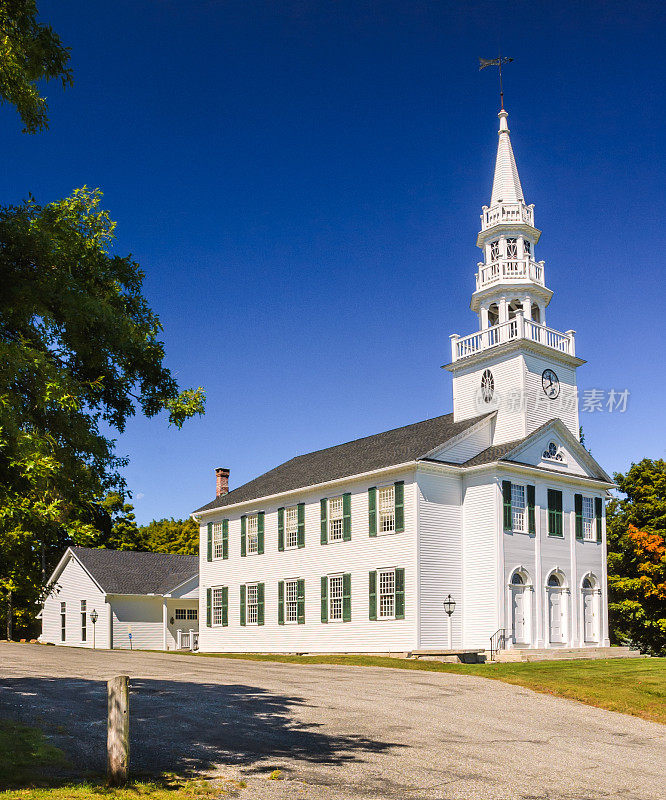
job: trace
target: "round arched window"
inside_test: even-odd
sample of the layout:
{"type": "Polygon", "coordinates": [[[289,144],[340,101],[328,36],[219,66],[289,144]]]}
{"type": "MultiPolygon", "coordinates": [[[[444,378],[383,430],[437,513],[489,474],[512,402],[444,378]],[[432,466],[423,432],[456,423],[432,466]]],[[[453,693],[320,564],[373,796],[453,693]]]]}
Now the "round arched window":
{"type": "Polygon", "coordinates": [[[492,400],[494,393],[494,379],[492,373],[488,368],[482,373],[481,384],[481,392],[484,402],[488,403],[492,400]]]}
{"type": "Polygon", "coordinates": [[[514,585],[524,585],[525,582],[523,577],[519,572],[515,572],[512,576],[511,583],[514,585]]]}
{"type": "Polygon", "coordinates": [[[592,581],[590,577],[585,577],[582,585],[584,589],[593,589],[594,587],[593,581],[592,581]]]}
{"type": "Polygon", "coordinates": [[[554,573],[549,576],[548,581],[548,586],[555,587],[559,587],[561,586],[561,582],[559,576],[554,573]]]}

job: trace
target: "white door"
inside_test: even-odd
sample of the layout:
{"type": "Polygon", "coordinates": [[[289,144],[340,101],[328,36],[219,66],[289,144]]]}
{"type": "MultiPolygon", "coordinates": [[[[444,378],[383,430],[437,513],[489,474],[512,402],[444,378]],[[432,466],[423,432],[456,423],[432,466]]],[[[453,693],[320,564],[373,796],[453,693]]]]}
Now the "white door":
{"type": "Polygon", "coordinates": [[[512,623],[514,643],[526,643],[526,630],[525,607],[525,591],[521,588],[512,588],[512,623]]]}
{"type": "Polygon", "coordinates": [[[597,642],[595,603],[595,596],[593,591],[587,591],[583,590],[584,634],[584,638],[586,642],[597,642]]]}
{"type": "Polygon", "coordinates": [[[557,589],[549,589],[549,638],[551,643],[562,643],[564,639],[563,612],[563,600],[561,591],[557,589]]]}

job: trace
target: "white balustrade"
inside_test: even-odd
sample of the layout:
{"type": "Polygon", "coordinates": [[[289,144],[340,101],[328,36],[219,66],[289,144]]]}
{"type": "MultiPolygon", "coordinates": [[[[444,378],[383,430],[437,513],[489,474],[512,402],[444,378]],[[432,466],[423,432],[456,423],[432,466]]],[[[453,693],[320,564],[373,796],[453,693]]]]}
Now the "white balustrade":
{"type": "Polygon", "coordinates": [[[504,223],[525,223],[533,227],[534,221],[533,206],[527,206],[522,203],[502,203],[490,208],[484,207],[482,216],[482,230],[504,223]]]}
{"type": "Polygon", "coordinates": [[[528,280],[544,286],[544,263],[527,260],[512,260],[514,259],[487,264],[479,263],[479,270],[476,276],[476,286],[477,290],[505,280],[528,280]]]}
{"type": "Polygon", "coordinates": [[[508,321],[480,331],[464,337],[460,337],[456,335],[451,335],[452,351],[452,362],[513,340],[524,339],[534,341],[553,349],[571,355],[575,355],[575,331],[569,331],[562,333],[526,318],[523,314],[520,314],[508,321]]]}

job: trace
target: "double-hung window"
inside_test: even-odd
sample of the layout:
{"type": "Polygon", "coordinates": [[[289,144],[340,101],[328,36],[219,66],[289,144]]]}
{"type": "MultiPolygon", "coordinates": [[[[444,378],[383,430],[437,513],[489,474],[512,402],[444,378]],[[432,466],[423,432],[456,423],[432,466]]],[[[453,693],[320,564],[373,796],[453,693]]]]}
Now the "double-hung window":
{"type": "Polygon", "coordinates": [[[380,487],[378,491],[379,533],[394,532],[396,527],[395,522],[395,485],[389,485],[391,486],[380,487]]]}
{"type": "Polygon", "coordinates": [[[507,259],[513,259],[517,258],[517,238],[507,238],[506,242],[507,254],[507,259]]]}
{"type": "Polygon", "coordinates": [[[212,626],[219,626],[223,624],[223,587],[216,587],[212,589],[212,626]]]}
{"type": "Polygon", "coordinates": [[[87,600],[80,600],[81,628],[81,641],[86,643],[87,639],[87,600]]]}
{"type": "Polygon", "coordinates": [[[212,529],[213,541],[213,558],[218,559],[223,558],[223,525],[222,521],[217,523],[213,523],[212,529]]]}
{"type": "Polygon", "coordinates": [[[298,580],[289,580],[285,582],[285,621],[288,623],[298,623],[298,580]]]}
{"type": "Polygon", "coordinates": [[[247,586],[247,624],[258,624],[258,588],[257,584],[252,584],[247,586]]]}
{"type": "Polygon", "coordinates": [[[343,575],[335,575],[329,577],[329,621],[342,621],[343,617],[343,575]]]}
{"type": "Polygon", "coordinates": [[[344,533],[344,523],[343,496],[329,499],[329,530],[328,535],[329,541],[338,541],[343,539],[344,533]]]}
{"type": "Polygon", "coordinates": [[[248,515],[247,520],[247,550],[248,554],[258,553],[258,517],[257,513],[252,515],[248,515]]]}
{"type": "Polygon", "coordinates": [[[593,498],[584,496],[582,498],[582,511],[583,533],[584,540],[591,541],[595,541],[597,537],[594,525],[595,520],[594,505],[593,498]]]}
{"type": "Polygon", "coordinates": [[[511,485],[512,530],[522,532],[526,531],[525,518],[525,486],[513,483],[511,485]]]}
{"type": "Polygon", "coordinates": [[[61,601],[60,606],[60,611],[61,633],[61,641],[65,642],[66,638],[66,603],[61,601]]]}
{"type": "Polygon", "coordinates": [[[286,548],[296,548],[298,545],[298,506],[293,506],[285,509],[285,532],[286,548]]]}
{"type": "Polygon", "coordinates": [[[379,618],[384,618],[386,619],[395,617],[395,569],[383,570],[378,572],[378,595],[379,603],[378,614],[379,618]]]}

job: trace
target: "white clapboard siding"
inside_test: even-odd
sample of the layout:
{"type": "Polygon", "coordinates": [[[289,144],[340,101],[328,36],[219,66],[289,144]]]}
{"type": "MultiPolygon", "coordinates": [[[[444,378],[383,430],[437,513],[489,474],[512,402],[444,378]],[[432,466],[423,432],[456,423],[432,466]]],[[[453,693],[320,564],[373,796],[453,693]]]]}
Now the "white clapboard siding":
{"type": "Polygon", "coordinates": [[[491,446],[492,442],[492,422],[490,418],[485,420],[451,445],[441,448],[430,456],[438,460],[456,463],[462,463],[477,455],[482,451],[491,446]]]}
{"type": "Polygon", "coordinates": [[[404,651],[414,649],[417,642],[415,488],[413,471],[382,475],[374,480],[356,480],[335,487],[291,495],[288,500],[280,500],[254,506],[247,504],[238,510],[223,511],[209,521],[229,518],[229,558],[207,562],[206,524],[201,527],[200,565],[200,650],[207,652],[371,652],[404,651]],[[369,620],[369,572],[385,567],[405,568],[405,620],[369,620]],[[392,484],[399,480],[405,480],[405,532],[369,537],[368,487],[392,484]],[[320,498],[339,495],[351,491],[352,540],[322,545],[320,541],[320,498]],[[321,622],[321,576],[337,573],[350,573],[352,577],[352,605],[351,622],[321,622]],[[305,548],[278,552],[277,508],[305,502],[305,548]],[[305,624],[278,624],[277,594],[279,580],[305,579],[305,624]],[[261,555],[240,556],[240,515],[260,510],[265,511],[265,552],[261,555]],[[240,626],[240,584],[261,582],[265,583],[265,625],[240,626]],[[206,627],[206,589],[215,586],[229,586],[229,625],[225,627],[206,627]]]}
{"type": "Polygon", "coordinates": [[[161,597],[111,595],[109,598],[113,614],[113,640],[112,645],[114,649],[128,649],[130,645],[129,633],[131,628],[133,649],[163,649],[163,610],[161,597]]]}
{"type": "Polygon", "coordinates": [[[545,359],[530,353],[525,353],[525,388],[527,423],[526,435],[535,430],[550,420],[557,417],[566,425],[574,436],[578,439],[579,431],[579,423],[576,380],[575,370],[563,364],[554,364],[552,359],[545,359]],[[548,403],[543,392],[542,381],[542,373],[546,368],[554,369],[560,381],[560,393],[557,399],[552,404],[548,403]]]}
{"type": "Polygon", "coordinates": [[[498,599],[498,560],[499,490],[490,475],[469,477],[464,478],[463,517],[463,647],[489,648],[489,637],[499,628],[498,599]]]}
{"type": "Polygon", "coordinates": [[[489,368],[493,373],[495,393],[494,400],[498,400],[497,413],[493,440],[493,444],[498,444],[519,439],[526,435],[525,422],[525,414],[518,403],[502,402],[502,398],[506,398],[508,394],[522,393],[524,386],[524,360],[522,354],[517,353],[509,357],[503,356],[490,357],[479,366],[460,371],[454,375],[453,381],[455,421],[459,421],[480,415],[495,408],[493,403],[486,405],[477,401],[483,372],[489,368]]]}
{"type": "Polygon", "coordinates": [[[420,622],[419,649],[448,648],[448,620],[442,602],[450,593],[457,604],[452,620],[452,647],[462,646],[462,531],[461,476],[445,474],[423,467],[417,471],[418,494],[420,599],[420,622]]]}
{"type": "Polygon", "coordinates": [[[66,563],[56,582],[52,592],[45,600],[42,615],[42,641],[62,645],[93,648],[93,626],[90,620],[90,613],[94,608],[99,616],[96,626],[95,645],[100,648],[108,648],[108,633],[109,629],[108,606],[105,602],[105,596],[76,558],[70,554],[66,563]],[[87,618],[87,633],[86,642],[82,641],[81,600],[86,600],[87,618]],[[61,640],[61,622],[60,611],[62,602],[66,602],[66,640],[61,640]]]}

